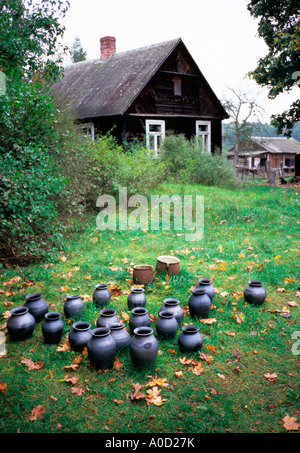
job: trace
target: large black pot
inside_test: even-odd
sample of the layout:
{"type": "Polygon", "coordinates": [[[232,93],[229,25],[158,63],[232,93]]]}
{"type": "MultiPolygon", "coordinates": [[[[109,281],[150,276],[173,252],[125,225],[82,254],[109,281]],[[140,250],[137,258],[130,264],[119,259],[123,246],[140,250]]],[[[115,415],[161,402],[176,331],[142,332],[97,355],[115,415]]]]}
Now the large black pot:
{"type": "Polygon", "coordinates": [[[163,306],[159,309],[159,313],[162,311],[169,311],[173,313],[178,323],[179,323],[183,320],[184,314],[183,310],[180,305],[180,301],[178,299],[172,298],[167,298],[163,300],[163,306]]]}
{"type": "Polygon", "coordinates": [[[92,335],[90,339],[87,344],[88,355],[91,363],[95,370],[103,370],[110,369],[113,367],[116,350],[116,343],[114,339],[110,334],[111,330],[107,327],[100,327],[92,330],[92,335]]]}
{"type": "Polygon", "coordinates": [[[128,296],[127,301],[128,309],[131,310],[136,307],[145,307],[146,305],[146,297],[144,293],[144,289],[140,287],[132,287],[131,292],[128,296]]]}
{"type": "Polygon", "coordinates": [[[33,294],[26,295],[26,303],[23,305],[29,308],[29,313],[35,318],[35,322],[38,323],[42,321],[43,321],[45,314],[48,312],[49,308],[48,303],[42,298],[42,294],[40,293],[31,293],[33,294]]]}
{"type": "Polygon", "coordinates": [[[213,300],[215,294],[215,290],[212,283],[212,280],[208,278],[200,278],[196,287],[196,288],[205,289],[209,297],[213,300]]]}
{"type": "Polygon", "coordinates": [[[81,319],[82,316],[84,311],[84,306],[83,302],[80,297],[81,296],[75,295],[68,295],[70,296],[66,296],[63,309],[64,309],[64,312],[66,319],[75,318],[81,319]]]}
{"type": "Polygon", "coordinates": [[[185,325],[182,327],[182,331],[178,338],[178,344],[181,351],[182,352],[192,352],[197,351],[202,348],[203,342],[203,338],[199,331],[199,327],[196,325],[185,325]]]}
{"type": "Polygon", "coordinates": [[[246,288],[245,287],[244,293],[244,297],[247,302],[254,305],[262,305],[265,300],[267,294],[262,281],[256,280],[251,280],[246,288]]]}
{"type": "Polygon", "coordinates": [[[110,327],[111,333],[110,333],[116,342],[117,353],[118,352],[120,352],[124,350],[129,346],[130,340],[130,335],[126,329],[124,323],[118,323],[116,324],[112,324],[110,327]]]}
{"type": "Polygon", "coordinates": [[[157,335],[159,338],[166,339],[173,339],[175,338],[178,327],[178,323],[173,313],[169,311],[161,311],[156,322],[156,327],[157,335]]]}
{"type": "Polygon", "coordinates": [[[100,315],[97,320],[97,327],[109,327],[112,325],[120,322],[120,320],[117,315],[115,309],[111,308],[104,308],[100,311],[100,315]]]}
{"type": "Polygon", "coordinates": [[[201,319],[205,319],[209,317],[209,314],[211,306],[211,299],[206,292],[206,290],[198,287],[195,287],[197,288],[191,290],[192,294],[189,299],[188,303],[190,314],[193,318],[194,317],[201,319]]]}
{"type": "Polygon", "coordinates": [[[111,296],[109,289],[108,290],[108,285],[104,283],[103,283],[96,285],[93,294],[93,300],[96,306],[99,307],[103,308],[108,306],[110,302],[111,296]]]}
{"type": "Polygon", "coordinates": [[[130,354],[133,365],[137,367],[144,366],[153,366],[155,365],[158,352],[158,342],[153,333],[153,329],[149,327],[145,326],[141,326],[134,330],[134,335],[131,340],[130,345],[130,354]]]}
{"type": "Polygon", "coordinates": [[[137,327],[146,326],[150,327],[151,323],[151,320],[149,315],[148,314],[148,310],[144,307],[135,307],[132,311],[132,313],[129,319],[129,327],[132,334],[137,327]]]}
{"type": "Polygon", "coordinates": [[[42,324],[42,331],[44,339],[45,344],[54,345],[52,344],[57,344],[60,342],[63,332],[64,328],[64,324],[61,318],[60,313],[56,312],[49,312],[45,314],[44,321],[42,324]]]}
{"type": "Polygon", "coordinates": [[[33,316],[29,312],[28,307],[22,306],[14,308],[10,311],[11,316],[7,321],[7,329],[11,340],[20,341],[28,339],[32,337],[33,331],[35,327],[35,320],[33,316]]]}
{"type": "Polygon", "coordinates": [[[83,351],[92,335],[91,329],[91,324],[87,322],[83,321],[78,321],[73,324],[73,328],[69,334],[69,340],[71,347],[74,351],[82,352],[83,351]]]}

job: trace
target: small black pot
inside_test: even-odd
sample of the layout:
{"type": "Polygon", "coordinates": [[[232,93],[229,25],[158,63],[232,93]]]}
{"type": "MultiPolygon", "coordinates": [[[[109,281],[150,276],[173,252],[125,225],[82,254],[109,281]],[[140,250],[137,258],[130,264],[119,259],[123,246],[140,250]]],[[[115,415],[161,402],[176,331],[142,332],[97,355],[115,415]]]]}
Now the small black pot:
{"type": "Polygon", "coordinates": [[[137,327],[146,326],[150,327],[151,323],[151,320],[148,314],[148,310],[144,307],[135,307],[132,311],[132,313],[129,319],[129,327],[132,334],[137,327]]]}
{"type": "Polygon", "coordinates": [[[265,300],[267,294],[262,281],[256,280],[251,280],[246,288],[245,287],[244,293],[244,297],[246,301],[247,302],[254,305],[262,305],[265,300]]]}
{"type": "Polygon", "coordinates": [[[81,296],[75,295],[71,295],[66,297],[63,308],[66,319],[75,318],[81,319],[82,316],[84,311],[84,306],[83,302],[80,297],[81,296]]]}
{"type": "Polygon", "coordinates": [[[20,341],[28,339],[32,337],[33,331],[35,327],[35,320],[33,316],[29,312],[28,307],[22,306],[14,308],[10,311],[11,316],[7,321],[7,329],[11,340],[16,341],[20,341]]]}
{"type": "Polygon", "coordinates": [[[45,344],[49,344],[50,345],[59,343],[62,337],[64,326],[60,313],[56,312],[49,312],[45,314],[44,322],[42,324],[42,331],[44,339],[45,344]]]}
{"type": "Polygon", "coordinates": [[[185,325],[182,327],[182,331],[178,338],[178,344],[181,351],[182,352],[193,352],[198,350],[202,348],[203,342],[203,338],[199,331],[199,327],[195,325],[185,325]]]}
{"type": "Polygon", "coordinates": [[[49,308],[48,303],[42,298],[42,294],[40,293],[31,293],[33,294],[26,295],[26,303],[23,305],[29,308],[29,313],[35,318],[35,322],[38,323],[42,321],[43,321],[45,314],[48,312],[49,308]]]}
{"type": "Polygon", "coordinates": [[[128,296],[127,301],[128,309],[131,310],[136,307],[145,307],[146,305],[146,297],[144,293],[144,288],[138,287],[132,287],[131,292],[128,296]]]}
{"type": "Polygon", "coordinates": [[[116,313],[116,310],[112,308],[104,308],[100,311],[100,315],[97,320],[97,327],[109,327],[114,324],[120,323],[120,321],[116,313]]]}
{"type": "Polygon", "coordinates": [[[156,322],[156,327],[157,335],[159,338],[168,339],[173,339],[175,338],[178,327],[178,323],[173,313],[169,311],[161,311],[160,313],[159,311],[159,316],[156,322]]]}
{"type": "Polygon", "coordinates": [[[183,320],[184,314],[183,310],[180,305],[180,301],[178,299],[172,298],[167,298],[163,300],[163,306],[159,309],[159,313],[162,311],[169,311],[173,313],[178,323],[179,323],[183,320]]]}
{"type": "Polygon", "coordinates": [[[118,352],[120,352],[128,348],[130,341],[130,335],[126,329],[124,323],[119,323],[115,324],[112,324],[110,327],[111,333],[110,333],[116,342],[117,353],[118,352]]]}
{"type": "Polygon", "coordinates": [[[111,297],[110,291],[108,289],[108,285],[104,283],[103,283],[96,285],[93,294],[93,300],[96,306],[99,307],[103,308],[109,306],[110,301],[111,297]]]}
{"type": "Polygon", "coordinates": [[[91,324],[87,322],[83,321],[78,321],[73,324],[73,328],[69,334],[69,340],[71,347],[74,351],[82,352],[83,351],[92,335],[90,328],[91,328],[91,324]]]}
{"type": "Polygon", "coordinates": [[[197,288],[191,290],[192,294],[189,299],[188,303],[190,314],[193,317],[204,319],[208,318],[211,306],[211,299],[206,292],[206,291],[207,290],[196,287],[197,288]]]}
{"type": "Polygon", "coordinates": [[[200,278],[196,287],[196,288],[205,289],[209,297],[210,297],[212,301],[215,295],[215,290],[212,283],[212,280],[208,278],[200,278]]]}
{"type": "Polygon", "coordinates": [[[130,354],[132,362],[135,367],[146,366],[155,366],[157,356],[158,352],[158,342],[153,333],[153,329],[147,326],[142,326],[134,329],[134,335],[131,340],[130,345],[130,354]]]}
{"type": "Polygon", "coordinates": [[[95,370],[101,370],[110,369],[113,367],[116,350],[116,343],[114,339],[110,334],[111,332],[108,327],[100,327],[92,330],[92,335],[90,339],[87,344],[88,355],[91,363],[95,370]]]}

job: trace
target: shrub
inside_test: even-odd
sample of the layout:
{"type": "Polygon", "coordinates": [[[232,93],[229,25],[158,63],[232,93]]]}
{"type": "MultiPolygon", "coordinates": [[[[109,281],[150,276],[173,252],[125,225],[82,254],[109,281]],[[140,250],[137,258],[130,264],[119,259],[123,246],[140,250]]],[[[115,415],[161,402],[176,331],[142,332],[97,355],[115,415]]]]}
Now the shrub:
{"type": "Polygon", "coordinates": [[[166,172],[168,176],[169,180],[173,180],[185,184],[200,184],[210,186],[215,186],[231,188],[238,187],[239,183],[235,175],[234,169],[230,162],[228,162],[224,155],[216,152],[212,154],[204,153],[195,139],[189,141],[182,135],[170,135],[165,138],[163,146],[162,160],[165,164],[166,172]]]}

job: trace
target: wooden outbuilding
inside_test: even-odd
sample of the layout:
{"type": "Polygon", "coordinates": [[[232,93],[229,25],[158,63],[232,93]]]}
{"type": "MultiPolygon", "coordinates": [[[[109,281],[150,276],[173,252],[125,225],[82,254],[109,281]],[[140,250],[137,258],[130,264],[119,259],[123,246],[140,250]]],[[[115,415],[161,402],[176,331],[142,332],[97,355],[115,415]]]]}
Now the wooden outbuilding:
{"type": "Polygon", "coordinates": [[[148,147],[153,149],[155,155],[159,155],[161,143],[168,131],[178,134],[183,134],[189,139],[194,136],[198,137],[206,152],[214,152],[216,148],[222,149],[222,120],[229,117],[184,44],[180,38],[124,52],[116,53],[116,38],[108,36],[100,39],[100,59],[80,62],[65,67],[64,77],[51,88],[58,107],[69,110],[77,120],[92,136],[112,130],[112,134],[121,142],[129,142],[135,139],[143,140],[148,147]]]}

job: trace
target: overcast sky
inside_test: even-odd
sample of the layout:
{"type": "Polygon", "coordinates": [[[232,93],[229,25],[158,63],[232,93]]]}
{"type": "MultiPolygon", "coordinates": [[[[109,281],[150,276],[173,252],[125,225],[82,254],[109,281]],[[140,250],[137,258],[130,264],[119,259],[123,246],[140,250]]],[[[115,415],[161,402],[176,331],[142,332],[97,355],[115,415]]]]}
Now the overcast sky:
{"type": "MultiPolygon", "coordinates": [[[[257,98],[259,104],[265,108],[267,114],[263,119],[268,121],[270,114],[283,112],[297,98],[295,89],[289,94],[280,95],[276,100],[267,100],[267,90],[260,87],[254,82],[245,77],[247,72],[254,69],[259,59],[267,53],[267,47],[263,39],[257,36],[257,29],[258,21],[251,16],[247,9],[248,0],[83,0],[69,0],[70,8],[64,21],[66,28],[64,39],[64,44],[71,48],[76,36],[80,38],[83,49],[87,52],[87,59],[99,58],[100,52],[99,39],[104,36],[115,36],[117,52],[124,51],[180,37],[186,46],[205,77],[220,100],[226,92],[228,87],[239,88],[257,98]]],[[[71,64],[69,59],[65,64],[71,64]]]]}

